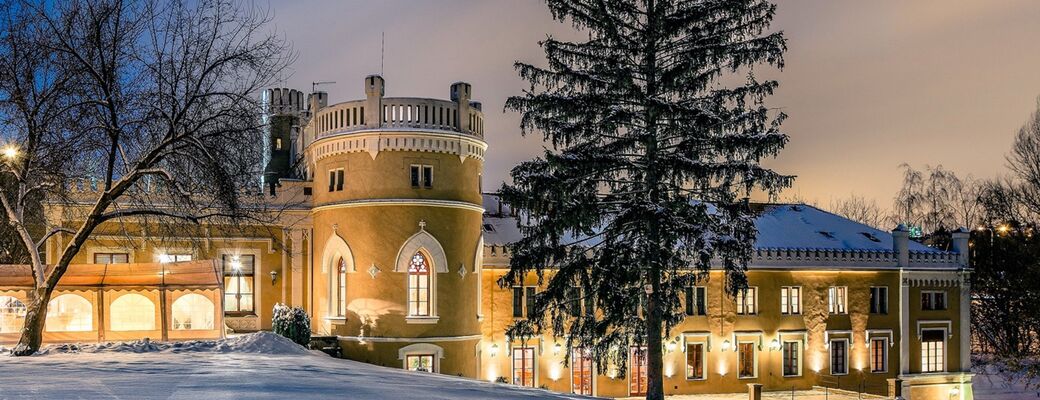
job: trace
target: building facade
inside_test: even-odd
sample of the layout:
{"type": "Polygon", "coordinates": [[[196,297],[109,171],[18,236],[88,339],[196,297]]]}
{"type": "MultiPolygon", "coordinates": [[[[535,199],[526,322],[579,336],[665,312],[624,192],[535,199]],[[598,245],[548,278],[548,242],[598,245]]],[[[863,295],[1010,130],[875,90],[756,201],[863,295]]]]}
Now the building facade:
{"type": "MultiPolygon", "coordinates": [[[[230,234],[216,228],[163,240],[164,245],[128,243],[125,235],[96,235],[74,262],[100,264],[211,260],[222,269],[224,322],[232,331],[270,330],[272,308],[277,302],[302,307],[310,313],[315,334],[336,336],[345,358],[376,364],[607,397],[625,397],[646,392],[645,350],[633,345],[626,377],[610,367],[598,368],[578,349],[564,349],[561,340],[548,335],[522,343],[509,341],[503,332],[513,321],[526,317],[527,302],[540,290],[533,275],[523,287],[499,288],[495,282],[509,267],[508,244],[520,237],[511,210],[481,187],[486,148],[481,104],[472,100],[470,84],[452,83],[448,100],[386,97],[383,77],[371,75],[364,80],[365,99],[329,105],[326,92],[304,94],[292,89],[267,90],[270,159],[264,174],[274,202],[290,204],[279,225],[230,234]]],[[[970,399],[967,233],[955,233],[953,252],[938,251],[910,241],[907,230],[879,231],[805,205],[772,204],[759,208],[757,252],[748,273],[751,287],[746,296],[725,296],[719,271],[701,286],[688,288],[686,298],[687,319],[669,333],[665,351],[666,393],[744,392],[749,384],[762,384],[767,391],[824,386],[883,394],[898,392],[911,399],[970,399]]],[[[47,243],[52,250],[63,245],[60,234],[47,243]]]]}

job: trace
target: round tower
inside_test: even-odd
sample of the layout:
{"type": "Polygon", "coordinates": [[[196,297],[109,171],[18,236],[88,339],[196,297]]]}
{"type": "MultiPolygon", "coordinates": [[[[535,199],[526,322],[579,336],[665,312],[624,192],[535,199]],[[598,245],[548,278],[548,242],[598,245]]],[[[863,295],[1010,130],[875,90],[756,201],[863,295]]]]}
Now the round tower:
{"type": "Polygon", "coordinates": [[[345,357],[376,364],[476,377],[479,338],[479,274],[482,214],[480,181],[486,144],[483,138],[483,117],[478,104],[470,104],[470,84],[452,84],[450,100],[384,97],[384,79],[378,75],[364,78],[366,99],[316,107],[305,129],[314,139],[307,148],[308,167],[313,178],[314,263],[314,329],[337,335],[345,357]]]}

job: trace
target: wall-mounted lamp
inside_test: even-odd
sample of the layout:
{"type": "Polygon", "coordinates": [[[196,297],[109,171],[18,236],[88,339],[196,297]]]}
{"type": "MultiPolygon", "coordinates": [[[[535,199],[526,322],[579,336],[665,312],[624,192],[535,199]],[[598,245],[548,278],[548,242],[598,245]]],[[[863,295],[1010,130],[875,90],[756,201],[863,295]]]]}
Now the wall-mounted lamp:
{"type": "Polygon", "coordinates": [[[770,349],[774,351],[779,350],[781,347],[781,345],[778,339],[773,339],[770,344],[770,349]]]}
{"type": "Polygon", "coordinates": [[[278,271],[274,270],[273,269],[270,273],[271,279],[271,284],[274,285],[277,279],[278,275],[278,271]]]}
{"type": "Polygon", "coordinates": [[[728,351],[730,348],[731,344],[729,340],[727,339],[728,340],[724,340],[721,346],[721,350],[724,351],[728,351]]]}

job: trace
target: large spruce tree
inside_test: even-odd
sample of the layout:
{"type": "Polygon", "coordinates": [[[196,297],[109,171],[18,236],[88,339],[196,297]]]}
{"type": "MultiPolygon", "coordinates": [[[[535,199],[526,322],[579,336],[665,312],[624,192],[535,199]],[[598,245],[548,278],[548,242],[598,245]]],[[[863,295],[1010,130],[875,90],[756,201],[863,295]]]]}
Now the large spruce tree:
{"type": "Polygon", "coordinates": [[[725,270],[727,292],[734,294],[746,286],[745,272],[756,233],[747,198],[758,189],[770,194],[790,185],[792,178],[760,166],[761,159],[776,156],[789,139],[778,129],[785,116],[763,105],[778,83],[756,80],[752,72],[756,64],[781,68],[786,47],[782,33],[766,33],[776,8],[765,0],[546,0],[555,19],[570,22],[589,39],[573,42],[549,38],[541,42],[548,62],[545,67],[518,62],[515,67],[532,88],[507,101],[507,109],[521,112],[523,133],[540,132],[552,146],[544,155],[512,169],[513,184],[502,187],[502,198],[520,212],[523,239],[512,245],[511,268],[498,284],[519,285],[532,270],[548,282],[535,301],[531,319],[513,324],[508,333],[515,341],[548,331],[565,338],[569,347],[587,349],[603,372],[612,368],[624,376],[629,345],[646,346],[648,359],[648,399],[663,399],[662,337],[683,318],[681,298],[685,288],[707,278],[711,267],[725,270]]]}

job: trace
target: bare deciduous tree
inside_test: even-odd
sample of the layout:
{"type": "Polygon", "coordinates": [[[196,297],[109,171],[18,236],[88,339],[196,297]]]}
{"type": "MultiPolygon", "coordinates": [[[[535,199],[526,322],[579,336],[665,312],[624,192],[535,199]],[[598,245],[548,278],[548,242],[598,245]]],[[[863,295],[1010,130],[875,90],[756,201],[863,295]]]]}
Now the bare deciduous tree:
{"type": "Polygon", "coordinates": [[[878,229],[886,229],[882,226],[886,223],[885,211],[880,208],[875,200],[869,200],[864,197],[853,194],[846,198],[832,200],[828,210],[836,214],[878,229]]]}
{"type": "Polygon", "coordinates": [[[30,355],[39,348],[50,294],[85,241],[104,223],[140,222],[143,217],[161,225],[224,221],[228,223],[258,216],[266,203],[259,187],[263,129],[258,95],[293,58],[284,40],[271,32],[265,12],[231,0],[164,1],[76,0],[43,5],[27,2],[6,6],[2,16],[9,20],[0,39],[0,62],[9,67],[0,71],[0,136],[12,146],[0,168],[0,173],[13,184],[0,187],[4,211],[31,257],[34,287],[30,294],[24,328],[14,355],[30,355]],[[58,219],[45,220],[47,229],[34,233],[26,219],[32,196],[41,196],[49,206],[64,211],[58,219]],[[37,250],[51,235],[67,235],[49,267],[37,250]]]}

